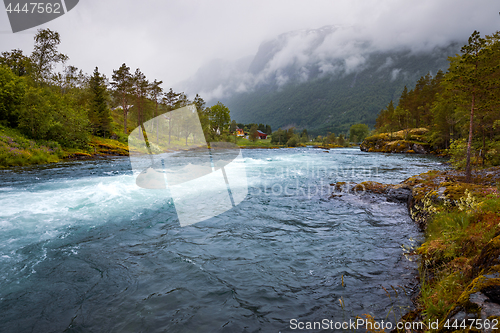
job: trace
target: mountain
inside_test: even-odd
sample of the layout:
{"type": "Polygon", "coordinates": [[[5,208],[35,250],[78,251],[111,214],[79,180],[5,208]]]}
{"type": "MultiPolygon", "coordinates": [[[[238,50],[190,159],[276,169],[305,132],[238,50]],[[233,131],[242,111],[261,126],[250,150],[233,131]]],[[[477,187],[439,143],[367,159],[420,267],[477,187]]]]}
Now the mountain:
{"type": "Polygon", "coordinates": [[[373,127],[378,113],[392,100],[397,101],[405,85],[411,90],[419,78],[428,73],[434,74],[440,69],[446,71],[448,66],[447,57],[458,53],[461,44],[454,42],[443,45],[407,45],[378,41],[365,37],[360,30],[352,27],[327,26],[319,29],[303,30],[286,33],[261,44],[253,59],[247,57],[234,62],[217,60],[199,70],[195,78],[186,83],[191,89],[195,89],[211,103],[222,102],[231,109],[231,118],[243,123],[269,123],[273,129],[294,127],[298,129],[307,128],[311,134],[323,134],[328,132],[345,133],[353,123],[365,123],[373,127]]]}

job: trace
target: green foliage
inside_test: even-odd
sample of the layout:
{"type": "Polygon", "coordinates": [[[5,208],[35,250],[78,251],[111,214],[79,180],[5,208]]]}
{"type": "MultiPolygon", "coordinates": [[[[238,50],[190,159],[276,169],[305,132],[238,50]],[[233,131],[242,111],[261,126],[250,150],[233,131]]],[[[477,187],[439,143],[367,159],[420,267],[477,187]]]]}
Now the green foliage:
{"type": "Polygon", "coordinates": [[[490,142],[487,147],[487,151],[485,155],[486,164],[494,166],[499,166],[500,164],[500,140],[498,141],[490,141],[490,142]]]}
{"type": "Polygon", "coordinates": [[[289,147],[297,147],[297,146],[299,143],[299,139],[297,135],[293,135],[293,136],[289,138],[286,144],[289,147]]]}
{"type": "Polygon", "coordinates": [[[370,131],[368,125],[364,124],[355,124],[351,126],[349,135],[351,142],[362,142],[368,135],[370,131]]]}
{"type": "Polygon", "coordinates": [[[113,88],[113,93],[116,100],[118,100],[121,107],[123,111],[123,131],[126,135],[128,133],[127,124],[127,117],[130,105],[132,98],[131,93],[132,95],[133,80],[132,75],[130,72],[130,68],[124,62],[118,70],[113,70],[112,80],[111,84],[113,88]]]}
{"type": "Polygon", "coordinates": [[[134,74],[133,79],[133,89],[135,97],[135,108],[137,115],[137,125],[140,126],[146,121],[145,116],[146,101],[145,101],[148,91],[149,83],[144,74],[137,68],[134,74]]]}
{"type": "Polygon", "coordinates": [[[337,140],[338,140],[335,134],[336,133],[329,133],[321,140],[319,140],[317,139],[318,142],[322,142],[323,145],[333,145],[337,144],[337,140]]]}
{"type": "Polygon", "coordinates": [[[112,120],[109,108],[107,104],[108,94],[104,76],[101,75],[96,67],[89,81],[89,89],[91,97],[91,100],[88,111],[88,115],[91,125],[94,134],[104,137],[109,136],[111,131],[111,124],[112,120]]]}
{"type": "Polygon", "coordinates": [[[11,127],[17,127],[19,120],[19,115],[26,88],[24,80],[18,77],[5,65],[0,65],[0,122],[11,127]]]}
{"type": "Polygon", "coordinates": [[[20,114],[19,128],[33,139],[42,140],[51,140],[56,141],[66,147],[82,148],[86,146],[88,142],[88,119],[85,110],[80,106],[76,105],[70,96],[63,96],[53,91],[48,87],[41,87],[29,86],[26,92],[20,114]]]}
{"type": "Polygon", "coordinates": [[[213,134],[219,135],[224,132],[229,130],[229,124],[231,120],[230,115],[230,111],[225,105],[220,102],[210,108],[209,115],[210,126],[213,134]]]}
{"type": "Polygon", "coordinates": [[[305,143],[309,141],[308,132],[307,134],[307,129],[304,129],[301,134],[300,137],[300,141],[301,143],[305,143]]]}
{"type": "MultiPolygon", "coordinates": [[[[113,71],[111,86],[113,90],[108,90],[106,77],[96,67],[91,77],[87,75],[73,66],[65,66],[63,73],[54,73],[57,64],[65,63],[68,57],[57,50],[61,41],[58,33],[49,29],[43,29],[36,34],[34,50],[30,58],[24,56],[20,50],[2,53],[0,57],[0,124],[17,129],[34,140],[56,142],[65,148],[69,155],[89,156],[87,150],[107,152],[120,155],[127,154],[127,150],[115,141],[111,143],[90,134],[106,137],[125,143],[130,129],[139,126],[148,120],[163,113],[194,103],[207,141],[234,140],[229,134],[228,127],[230,122],[229,109],[220,103],[210,108],[205,108],[205,101],[197,94],[192,103],[184,93],[176,93],[171,89],[165,95],[161,87],[162,81],[154,80],[151,84],[138,68],[133,76],[124,62],[118,70],[113,71]],[[109,110],[110,92],[114,93],[112,102],[122,107],[109,110]]],[[[52,160],[39,151],[19,150],[14,141],[8,153],[2,153],[3,165],[21,165],[52,160]]],[[[180,146],[185,146],[192,131],[184,122],[162,138],[180,146]]],[[[270,127],[261,124],[262,128],[270,131],[270,127]]]]}
{"type": "Polygon", "coordinates": [[[258,134],[257,129],[258,131],[258,126],[255,124],[253,124],[250,129],[249,132],[249,140],[253,142],[255,142],[258,138],[258,134]]]}
{"type": "Polygon", "coordinates": [[[465,160],[467,143],[466,143],[465,139],[457,139],[451,143],[449,148],[447,151],[451,158],[450,157],[450,162],[453,166],[454,168],[459,169],[463,169],[465,166],[465,160]]]}
{"type": "Polygon", "coordinates": [[[429,74],[419,79],[414,89],[403,91],[396,108],[392,102],[380,112],[375,126],[378,133],[387,132],[392,133],[399,130],[409,131],[409,129],[423,127],[429,129],[426,140],[431,144],[434,150],[446,150],[452,157],[452,164],[458,168],[465,168],[470,179],[470,170],[473,165],[480,166],[496,165],[500,163],[498,156],[499,151],[497,143],[500,139],[500,115],[498,111],[500,104],[500,32],[482,38],[476,30],[471,36],[467,45],[462,48],[462,54],[449,58],[449,69],[447,73],[439,72],[432,78],[429,74]]]}
{"type": "Polygon", "coordinates": [[[38,164],[56,162],[62,157],[62,150],[59,144],[55,142],[48,142],[38,143],[34,141],[26,139],[19,131],[0,126],[0,167],[20,166],[34,164],[38,164]]]}
{"type": "Polygon", "coordinates": [[[0,59],[0,65],[5,65],[11,69],[14,74],[20,77],[30,75],[32,66],[31,59],[24,55],[22,51],[23,50],[15,49],[10,52],[6,51],[2,52],[0,59]]]}
{"type": "Polygon", "coordinates": [[[283,129],[278,129],[278,130],[272,133],[271,142],[271,143],[280,145],[284,144],[288,141],[286,137],[286,131],[281,130],[283,129]]]}
{"type": "Polygon", "coordinates": [[[233,133],[236,131],[237,125],[235,120],[232,120],[230,126],[230,132],[233,133]]]}
{"type": "Polygon", "coordinates": [[[337,140],[337,144],[341,146],[346,146],[346,142],[343,135],[341,134],[340,134],[337,140]]]}
{"type": "Polygon", "coordinates": [[[68,57],[57,50],[58,46],[61,42],[59,33],[48,29],[39,29],[34,37],[35,43],[33,52],[31,58],[33,69],[33,74],[35,81],[48,83],[49,80],[52,79],[52,70],[57,63],[63,63],[68,60],[68,57]]]}

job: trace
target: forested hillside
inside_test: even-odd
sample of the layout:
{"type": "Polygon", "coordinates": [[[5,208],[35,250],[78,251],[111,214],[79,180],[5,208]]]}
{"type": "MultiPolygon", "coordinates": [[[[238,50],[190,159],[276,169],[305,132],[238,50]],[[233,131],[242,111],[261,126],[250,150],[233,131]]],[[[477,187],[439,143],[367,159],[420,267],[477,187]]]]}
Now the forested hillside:
{"type": "MultiPolygon", "coordinates": [[[[281,87],[271,83],[258,85],[255,91],[235,94],[223,101],[231,109],[236,120],[242,122],[267,122],[274,128],[293,126],[298,129],[307,128],[311,135],[323,135],[328,132],[347,133],[352,124],[364,123],[373,128],[378,113],[390,100],[397,99],[405,87],[414,85],[421,76],[429,72],[435,74],[438,70],[447,68],[446,58],[458,52],[459,47],[453,44],[447,48],[436,49],[431,53],[414,53],[409,50],[370,54],[365,65],[358,70],[348,73],[344,72],[328,75],[318,75],[317,68],[311,67],[309,73],[311,79],[306,82],[291,79],[289,83],[281,87]]],[[[288,68],[287,77],[294,77],[293,68],[288,68]]]]}
{"type": "MultiPolygon", "coordinates": [[[[80,155],[96,152],[98,147],[103,147],[108,152],[126,153],[126,146],[118,144],[104,143],[102,139],[113,139],[125,144],[131,130],[148,120],[162,113],[191,104],[195,104],[207,142],[228,139],[230,119],[229,109],[220,102],[209,108],[198,94],[192,101],[183,93],[176,93],[171,89],[166,93],[161,86],[163,82],[155,79],[151,82],[138,67],[133,73],[125,63],[114,71],[110,79],[100,72],[98,67],[89,75],[69,64],[69,57],[59,52],[58,47],[61,42],[60,34],[47,28],[36,33],[33,53],[25,56],[21,50],[3,51],[0,58],[0,166],[20,165],[53,161],[62,156],[61,147],[68,151],[79,151],[80,155]],[[59,152],[57,156],[51,153],[55,149],[59,152]],[[36,160],[32,155],[37,154],[36,160]]],[[[190,133],[180,133],[181,129],[175,129],[177,136],[186,138],[190,133]]]]}

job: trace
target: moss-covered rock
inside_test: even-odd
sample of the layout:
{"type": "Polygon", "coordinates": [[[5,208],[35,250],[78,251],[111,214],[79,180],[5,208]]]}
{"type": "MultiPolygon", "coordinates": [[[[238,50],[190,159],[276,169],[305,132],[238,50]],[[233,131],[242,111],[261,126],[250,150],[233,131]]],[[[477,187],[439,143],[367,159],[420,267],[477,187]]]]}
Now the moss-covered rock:
{"type": "Polygon", "coordinates": [[[413,153],[423,154],[434,153],[429,143],[425,140],[425,134],[429,131],[425,128],[419,128],[415,129],[404,130],[392,133],[383,133],[367,137],[360,146],[360,150],[367,152],[401,153],[408,153],[415,154],[413,153]]]}

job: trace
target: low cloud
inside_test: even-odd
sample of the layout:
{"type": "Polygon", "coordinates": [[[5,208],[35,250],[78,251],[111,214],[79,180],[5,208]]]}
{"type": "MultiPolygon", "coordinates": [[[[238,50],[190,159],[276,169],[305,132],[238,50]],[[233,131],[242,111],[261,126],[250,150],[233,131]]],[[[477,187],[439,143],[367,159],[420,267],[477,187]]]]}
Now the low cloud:
{"type": "MultiPolygon", "coordinates": [[[[425,43],[424,47],[420,49],[404,44],[387,43],[377,44],[370,35],[366,35],[365,29],[349,26],[327,26],[319,29],[301,30],[283,34],[274,39],[262,43],[256,55],[233,62],[226,60],[217,60],[205,65],[190,79],[180,84],[183,90],[192,95],[198,93],[208,101],[223,99],[228,97],[235,93],[249,92],[261,85],[265,85],[279,89],[292,82],[301,83],[317,77],[331,76],[338,77],[360,72],[368,66],[371,55],[376,52],[399,51],[405,50],[411,53],[428,52],[437,47],[445,47],[451,40],[445,44],[437,43],[425,43]]],[[[389,56],[385,61],[377,70],[390,70],[390,80],[395,81],[401,73],[401,68],[392,68],[396,62],[389,56]]]]}

